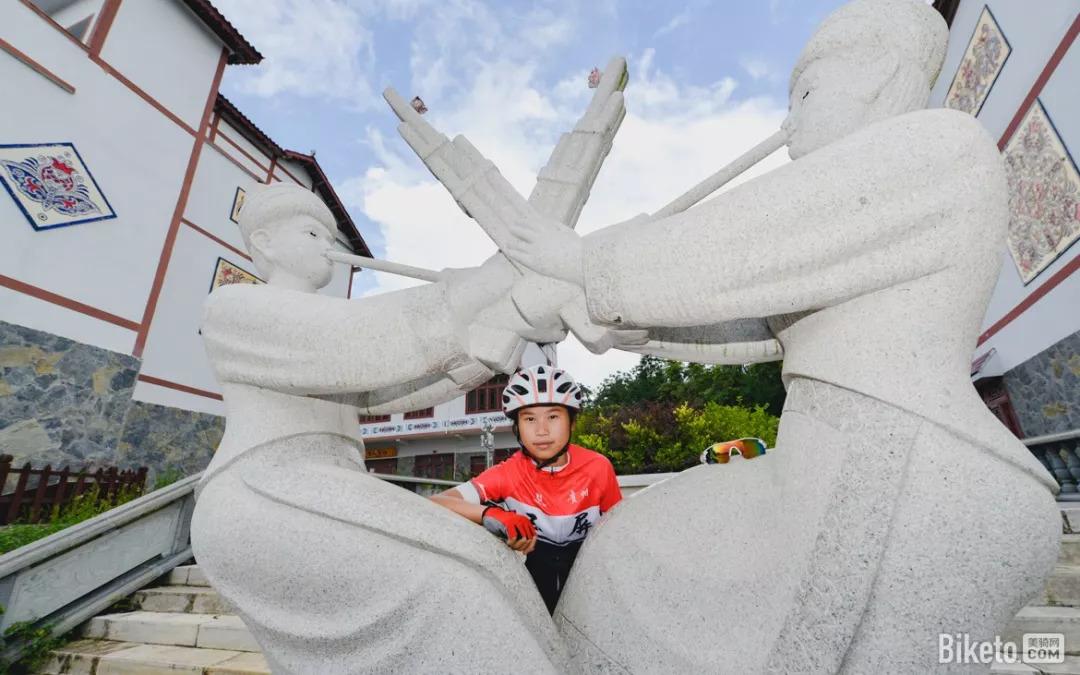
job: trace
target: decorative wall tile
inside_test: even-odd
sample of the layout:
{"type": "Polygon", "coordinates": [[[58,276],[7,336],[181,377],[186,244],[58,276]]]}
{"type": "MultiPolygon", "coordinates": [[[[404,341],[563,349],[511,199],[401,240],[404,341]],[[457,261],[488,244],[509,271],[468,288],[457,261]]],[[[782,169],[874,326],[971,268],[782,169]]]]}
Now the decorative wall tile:
{"type": "Polygon", "coordinates": [[[235,223],[238,223],[238,219],[246,199],[246,192],[243,188],[237,187],[235,193],[230,215],[230,220],[235,223]]]}
{"type": "Polygon", "coordinates": [[[0,145],[0,181],[35,230],[40,230],[114,218],[115,213],[72,143],[53,143],[55,144],[0,145]]]}
{"type": "Polygon", "coordinates": [[[263,280],[232,263],[223,258],[219,257],[216,264],[210,289],[212,291],[220,286],[239,283],[258,284],[264,283],[263,280]]]}
{"type": "Polygon", "coordinates": [[[1080,174],[1041,102],[1036,100],[1003,151],[1008,178],[1011,218],[1009,228],[1008,245],[1023,282],[1029,283],[1080,237],[1080,174]]]}
{"type": "Polygon", "coordinates": [[[945,107],[951,108],[978,115],[992,87],[1011,52],[1011,48],[1000,28],[988,7],[984,7],[981,13],[945,99],[945,107]]]}

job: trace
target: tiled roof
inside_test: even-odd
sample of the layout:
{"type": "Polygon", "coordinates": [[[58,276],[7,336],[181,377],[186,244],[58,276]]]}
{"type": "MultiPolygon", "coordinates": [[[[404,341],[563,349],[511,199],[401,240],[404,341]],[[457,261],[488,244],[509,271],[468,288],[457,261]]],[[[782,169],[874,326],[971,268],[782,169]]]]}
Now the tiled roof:
{"type": "Polygon", "coordinates": [[[323,199],[335,217],[338,228],[347,238],[353,251],[360,255],[371,257],[371,251],[357,229],[352,219],[314,156],[284,149],[275,142],[224,96],[219,93],[215,106],[215,111],[247,140],[271,157],[279,159],[287,159],[301,164],[310,176],[314,189],[323,199]]]}
{"type": "Polygon", "coordinates": [[[209,0],[183,0],[191,10],[230,50],[227,62],[231,64],[257,64],[262,60],[263,56],[212,4],[209,0]]]}

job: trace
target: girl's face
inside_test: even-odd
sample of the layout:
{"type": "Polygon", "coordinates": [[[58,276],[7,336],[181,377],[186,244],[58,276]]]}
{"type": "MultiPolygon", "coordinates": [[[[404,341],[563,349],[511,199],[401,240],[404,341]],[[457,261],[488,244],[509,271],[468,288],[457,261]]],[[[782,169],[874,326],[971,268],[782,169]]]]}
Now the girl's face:
{"type": "Polygon", "coordinates": [[[527,450],[537,459],[546,460],[558,453],[569,440],[571,432],[570,414],[564,406],[534,406],[522,410],[518,415],[518,428],[521,439],[527,450]]]}

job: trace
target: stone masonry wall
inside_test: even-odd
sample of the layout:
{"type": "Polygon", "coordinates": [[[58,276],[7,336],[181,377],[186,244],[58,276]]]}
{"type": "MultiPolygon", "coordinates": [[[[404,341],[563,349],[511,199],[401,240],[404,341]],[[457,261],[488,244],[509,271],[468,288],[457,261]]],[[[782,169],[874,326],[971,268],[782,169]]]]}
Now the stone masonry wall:
{"type": "Polygon", "coordinates": [[[1080,428],[1080,332],[1076,332],[1003,375],[1003,380],[1025,436],[1031,437],[1068,431],[1080,428]]]}
{"type": "Polygon", "coordinates": [[[50,464],[54,467],[115,466],[122,468],[149,467],[151,482],[157,473],[171,467],[190,475],[205,467],[224,430],[224,419],[220,417],[135,401],[131,399],[140,363],[138,359],[18,325],[0,322],[0,453],[13,454],[16,467],[29,460],[35,467],[50,464]]]}

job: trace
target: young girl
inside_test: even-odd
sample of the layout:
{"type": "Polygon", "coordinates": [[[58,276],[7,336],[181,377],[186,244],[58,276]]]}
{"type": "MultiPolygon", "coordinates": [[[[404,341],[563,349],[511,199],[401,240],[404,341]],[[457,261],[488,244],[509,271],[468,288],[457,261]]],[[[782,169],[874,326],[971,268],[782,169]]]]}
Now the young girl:
{"type": "Polygon", "coordinates": [[[526,564],[550,613],[552,614],[580,546],[601,515],[621,501],[621,492],[610,460],[596,452],[569,443],[575,419],[581,407],[582,391],[567,372],[542,364],[516,372],[503,393],[503,412],[514,421],[513,428],[522,450],[465,483],[431,498],[436,502],[485,527],[494,534],[505,539],[508,546],[527,555],[526,564]]]}

